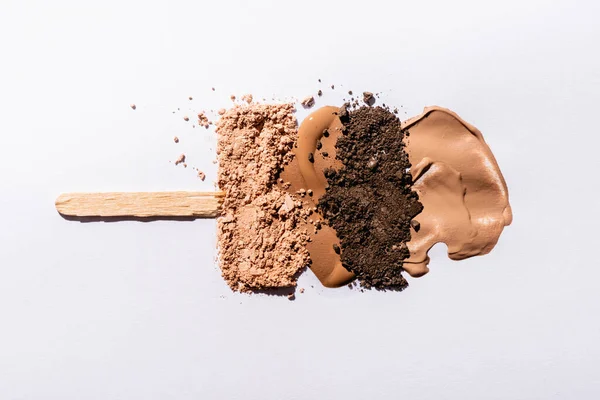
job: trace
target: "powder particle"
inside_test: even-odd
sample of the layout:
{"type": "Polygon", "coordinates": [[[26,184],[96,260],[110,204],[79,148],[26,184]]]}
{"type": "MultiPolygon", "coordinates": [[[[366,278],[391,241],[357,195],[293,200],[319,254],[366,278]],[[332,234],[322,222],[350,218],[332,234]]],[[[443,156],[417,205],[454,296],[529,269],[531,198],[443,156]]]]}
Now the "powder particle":
{"type": "Polygon", "coordinates": [[[397,117],[385,108],[364,106],[346,113],[339,112],[345,129],[336,144],[337,158],[345,165],[338,170],[327,169],[325,173],[329,186],[319,205],[330,226],[335,229],[342,248],[334,246],[334,251],[341,253],[342,265],[357,276],[363,286],[381,289],[402,289],[408,284],[401,274],[403,260],[410,256],[406,244],[411,238],[411,219],[423,210],[416,193],[412,189],[412,178],[409,172],[410,164],[403,142],[404,132],[397,117]]]}
{"type": "Polygon", "coordinates": [[[225,114],[226,110],[227,109],[222,108],[218,110],[218,115],[222,115],[225,114]]]}
{"type": "Polygon", "coordinates": [[[308,96],[301,101],[302,106],[305,108],[310,108],[314,106],[315,102],[315,100],[313,96],[308,96]]]}
{"type": "Polygon", "coordinates": [[[331,89],[335,89],[335,85],[331,85],[331,89]]]}
{"type": "Polygon", "coordinates": [[[173,139],[175,143],[179,143],[179,139],[176,135],[173,139]]]}
{"type": "Polygon", "coordinates": [[[185,116],[183,117],[184,121],[187,121],[185,122],[189,121],[189,117],[188,116],[185,116]]]}
{"type": "Polygon", "coordinates": [[[236,96],[235,95],[231,95],[230,98],[233,102],[234,101],[236,100],[236,96]]]}
{"type": "Polygon", "coordinates": [[[130,106],[132,110],[136,110],[137,106],[135,104],[131,104],[130,106]]]}
{"type": "Polygon", "coordinates": [[[319,89],[317,93],[319,97],[322,96],[323,93],[321,89],[319,89]]]}
{"type": "Polygon", "coordinates": [[[249,104],[252,103],[253,99],[253,95],[251,94],[244,94],[241,99],[249,104]]]}
{"type": "Polygon", "coordinates": [[[192,96],[188,96],[190,97],[188,98],[190,101],[194,99],[193,98],[192,96]]]}
{"type": "Polygon", "coordinates": [[[375,101],[376,101],[374,96],[372,92],[363,92],[363,99],[364,103],[370,106],[374,105],[375,101]]]}
{"type": "Polygon", "coordinates": [[[210,88],[213,90],[211,91],[215,91],[215,88],[214,87],[210,88]]]}
{"type": "Polygon", "coordinates": [[[200,171],[198,171],[198,174],[197,174],[199,178],[203,181],[205,180],[206,176],[204,172],[200,171]]]}
{"type": "Polygon", "coordinates": [[[211,123],[210,122],[208,119],[208,118],[204,112],[201,112],[197,114],[198,120],[198,125],[203,127],[208,128],[211,123]]]}
{"type": "Polygon", "coordinates": [[[186,159],[186,158],[185,154],[181,154],[176,160],[175,163],[175,165],[177,165],[181,163],[184,163],[186,159]]]}
{"type": "Polygon", "coordinates": [[[308,213],[294,194],[287,193],[277,185],[278,176],[284,165],[293,159],[292,149],[297,139],[297,126],[293,104],[266,105],[253,103],[248,106],[235,106],[227,111],[217,123],[218,143],[217,153],[219,158],[218,185],[225,194],[222,206],[222,216],[217,220],[218,232],[219,261],[223,276],[232,289],[242,291],[262,290],[275,287],[288,287],[295,286],[298,273],[309,264],[309,256],[305,246],[310,238],[302,227],[308,213]]]}
{"type": "Polygon", "coordinates": [[[299,293],[302,293],[300,294],[304,293],[305,289],[304,288],[300,288],[299,291],[299,293]]]}

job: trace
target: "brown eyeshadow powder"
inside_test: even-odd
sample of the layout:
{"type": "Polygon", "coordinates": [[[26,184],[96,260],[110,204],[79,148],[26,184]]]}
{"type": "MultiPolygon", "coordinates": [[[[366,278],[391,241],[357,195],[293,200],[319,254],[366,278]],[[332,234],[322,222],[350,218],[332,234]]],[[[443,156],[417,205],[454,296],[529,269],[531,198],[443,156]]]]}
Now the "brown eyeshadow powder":
{"type": "Polygon", "coordinates": [[[293,159],[292,149],[297,139],[297,122],[294,114],[295,110],[293,104],[281,104],[271,105],[251,103],[235,106],[224,113],[216,125],[218,137],[217,151],[219,162],[218,185],[225,194],[221,216],[218,220],[218,246],[219,262],[223,277],[234,291],[258,291],[273,288],[295,286],[298,274],[309,264],[309,254],[305,247],[309,239],[305,224],[309,211],[305,208],[297,195],[288,193],[276,185],[280,170],[293,159]]]}
{"type": "Polygon", "coordinates": [[[363,286],[381,289],[402,289],[408,285],[401,273],[403,260],[410,256],[406,244],[411,238],[411,221],[423,208],[416,193],[411,189],[412,179],[409,170],[411,165],[403,143],[404,132],[398,118],[388,110],[381,107],[363,107],[349,111],[342,107],[339,116],[343,124],[343,133],[336,142],[337,157],[343,164],[342,168],[324,170],[329,186],[326,192],[320,199],[318,205],[328,223],[336,232],[340,240],[341,249],[333,249],[341,254],[342,265],[357,276],[363,286]]]}

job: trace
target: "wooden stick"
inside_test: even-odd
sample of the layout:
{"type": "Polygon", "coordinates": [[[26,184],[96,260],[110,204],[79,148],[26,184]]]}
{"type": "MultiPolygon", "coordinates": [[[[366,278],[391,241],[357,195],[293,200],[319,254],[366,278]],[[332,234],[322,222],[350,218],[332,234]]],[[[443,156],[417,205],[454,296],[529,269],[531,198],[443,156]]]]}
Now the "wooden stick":
{"type": "Polygon", "coordinates": [[[175,192],[118,192],[96,193],[72,193],[60,194],[55,203],[57,211],[64,216],[81,217],[182,217],[213,218],[219,215],[219,211],[223,196],[223,192],[192,192],[179,191],[175,192]]]}

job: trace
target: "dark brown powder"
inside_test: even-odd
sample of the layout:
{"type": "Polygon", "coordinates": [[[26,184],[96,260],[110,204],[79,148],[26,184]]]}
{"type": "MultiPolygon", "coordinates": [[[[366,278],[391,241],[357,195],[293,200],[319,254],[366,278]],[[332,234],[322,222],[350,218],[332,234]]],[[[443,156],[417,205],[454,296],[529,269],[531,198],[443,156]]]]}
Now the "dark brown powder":
{"type": "Polygon", "coordinates": [[[345,167],[338,170],[329,169],[324,172],[329,185],[326,194],[319,200],[319,206],[329,225],[335,229],[341,244],[341,259],[344,267],[355,274],[363,286],[381,289],[402,289],[408,284],[402,275],[402,261],[410,255],[405,243],[410,240],[411,219],[423,210],[417,195],[411,188],[412,180],[409,172],[410,164],[403,142],[404,133],[398,118],[388,110],[381,107],[363,107],[346,112],[342,109],[340,117],[344,125],[343,135],[337,140],[337,159],[341,160],[345,167]]]}

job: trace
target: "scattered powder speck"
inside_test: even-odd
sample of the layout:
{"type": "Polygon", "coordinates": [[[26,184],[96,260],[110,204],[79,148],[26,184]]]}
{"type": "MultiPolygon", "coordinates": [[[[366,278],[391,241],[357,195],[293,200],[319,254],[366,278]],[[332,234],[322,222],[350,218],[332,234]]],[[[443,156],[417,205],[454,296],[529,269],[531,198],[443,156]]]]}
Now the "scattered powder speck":
{"type": "Polygon", "coordinates": [[[308,212],[296,196],[286,193],[276,185],[279,172],[293,157],[292,149],[297,139],[297,125],[293,104],[279,104],[273,105],[253,103],[249,105],[237,105],[227,111],[217,123],[218,143],[217,153],[219,160],[218,185],[225,194],[221,215],[218,219],[218,245],[219,263],[224,278],[233,290],[246,291],[295,286],[297,274],[309,264],[309,255],[305,247],[309,239],[306,230],[301,227],[306,220],[308,212]]]}
{"type": "Polygon", "coordinates": [[[226,110],[227,109],[222,108],[218,110],[218,115],[222,115],[225,114],[226,110]]]}
{"type": "Polygon", "coordinates": [[[197,174],[199,178],[203,181],[205,180],[206,176],[204,172],[200,171],[198,171],[198,174],[197,174]]]}
{"type": "Polygon", "coordinates": [[[318,96],[322,96],[323,93],[321,89],[319,89],[317,93],[318,96]]]}
{"type": "Polygon", "coordinates": [[[372,92],[363,92],[363,99],[364,103],[370,106],[372,106],[375,102],[376,101],[374,96],[372,92]]]}
{"type": "Polygon", "coordinates": [[[189,117],[188,116],[185,116],[183,117],[184,121],[187,121],[185,122],[189,121],[189,117]]]}
{"type": "Polygon", "coordinates": [[[234,101],[236,100],[236,96],[235,95],[231,95],[230,98],[233,102],[234,101]]]}
{"type": "Polygon", "coordinates": [[[251,94],[244,94],[241,99],[249,104],[252,103],[253,99],[253,95],[251,94]]]}
{"type": "Polygon", "coordinates": [[[131,104],[130,106],[132,110],[136,110],[137,106],[135,104],[131,104]]]}
{"type": "Polygon", "coordinates": [[[302,293],[300,294],[304,293],[305,289],[304,288],[300,288],[299,291],[299,293],[302,293]]]}
{"type": "Polygon", "coordinates": [[[190,101],[194,99],[193,98],[192,96],[189,96],[189,99],[190,101]]]}
{"type": "Polygon", "coordinates": [[[301,101],[302,106],[305,108],[310,108],[314,106],[315,102],[315,100],[313,96],[308,96],[301,101]]]}
{"type": "Polygon", "coordinates": [[[173,139],[175,143],[179,143],[179,139],[176,135],[173,139]]]}
{"type": "Polygon", "coordinates": [[[198,116],[198,125],[203,127],[208,128],[211,123],[210,122],[208,119],[208,118],[204,112],[200,112],[197,116],[198,116]]]}
{"type": "Polygon", "coordinates": [[[181,154],[177,159],[176,158],[175,165],[177,165],[181,163],[184,163],[186,158],[185,154],[181,154]]]}

